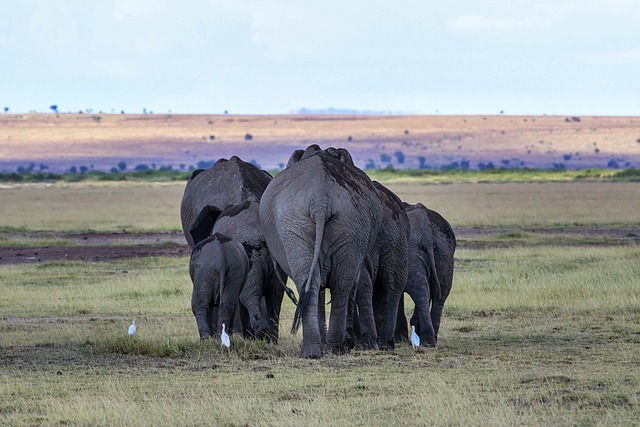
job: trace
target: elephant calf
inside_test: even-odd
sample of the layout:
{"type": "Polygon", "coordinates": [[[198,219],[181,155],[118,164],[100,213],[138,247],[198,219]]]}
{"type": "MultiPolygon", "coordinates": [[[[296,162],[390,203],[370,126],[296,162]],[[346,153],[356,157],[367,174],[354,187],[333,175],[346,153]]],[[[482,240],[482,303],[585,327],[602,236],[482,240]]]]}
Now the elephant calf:
{"type": "MultiPolygon", "coordinates": [[[[413,205],[404,203],[404,207],[409,219],[410,227],[409,256],[410,262],[409,275],[405,290],[413,300],[415,305],[413,314],[410,323],[416,327],[416,331],[425,345],[435,346],[444,304],[448,296],[452,286],[456,240],[454,233],[449,223],[437,212],[429,209],[420,203],[413,205]]],[[[404,314],[404,304],[401,298],[395,337],[397,340],[408,341],[407,323],[404,314]]]]}
{"type": "Polygon", "coordinates": [[[220,233],[215,233],[196,245],[191,254],[189,271],[193,283],[192,302],[192,310],[197,322],[200,339],[205,339],[218,334],[221,330],[221,324],[231,325],[235,309],[238,304],[239,294],[246,277],[249,263],[244,246],[220,233]]]}

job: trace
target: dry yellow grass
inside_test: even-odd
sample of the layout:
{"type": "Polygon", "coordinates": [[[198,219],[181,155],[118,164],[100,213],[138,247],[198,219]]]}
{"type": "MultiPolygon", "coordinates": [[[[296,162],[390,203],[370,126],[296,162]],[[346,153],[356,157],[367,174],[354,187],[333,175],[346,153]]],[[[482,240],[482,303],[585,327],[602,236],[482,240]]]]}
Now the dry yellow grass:
{"type": "MultiPolygon", "coordinates": [[[[393,184],[388,185],[402,199],[411,203],[421,202],[444,215],[455,226],[573,226],[578,225],[637,226],[640,209],[640,187],[637,183],[570,182],[558,183],[445,184],[441,185],[393,184]]],[[[117,182],[47,185],[23,185],[0,189],[0,229],[24,229],[34,231],[121,231],[181,230],[179,207],[184,187],[184,183],[166,183],[158,184],[117,182]]]]}

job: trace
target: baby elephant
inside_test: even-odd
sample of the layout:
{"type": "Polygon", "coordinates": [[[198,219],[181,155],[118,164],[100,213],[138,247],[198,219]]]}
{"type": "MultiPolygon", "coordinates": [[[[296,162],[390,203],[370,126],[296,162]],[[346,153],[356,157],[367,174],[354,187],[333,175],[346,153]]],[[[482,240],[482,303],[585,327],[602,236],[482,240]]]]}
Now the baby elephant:
{"type": "Polygon", "coordinates": [[[190,275],[193,283],[192,302],[192,310],[196,320],[201,341],[220,333],[223,323],[229,327],[232,322],[234,312],[238,304],[239,295],[247,274],[249,262],[245,249],[241,244],[219,233],[215,233],[197,244],[192,251],[190,262],[190,275]]]}

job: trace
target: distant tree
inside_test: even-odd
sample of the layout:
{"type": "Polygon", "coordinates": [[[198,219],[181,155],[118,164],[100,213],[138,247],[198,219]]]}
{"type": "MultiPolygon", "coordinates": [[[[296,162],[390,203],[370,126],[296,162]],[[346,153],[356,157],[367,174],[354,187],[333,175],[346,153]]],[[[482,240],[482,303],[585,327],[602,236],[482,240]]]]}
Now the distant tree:
{"type": "Polygon", "coordinates": [[[69,172],[72,174],[76,174],[78,171],[77,167],[75,165],[70,167],[69,172]]]}
{"type": "Polygon", "coordinates": [[[419,156],[418,159],[419,165],[419,169],[426,169],[426,157],[424,156],[419,156]]]}
{"type": "Polygon", "coordinates": [[[120,170],[116,167],[112,167],[110,170],[111,173],[119,173],[120,170]]]}
{"type": "Polygon", "coordinates": [[[563,159],[564,161],[568,161],[571,160],[572,156],[572,154],[563,154],[563,159]]]}
{"type": "Polygon", "coordinates": [[[134,170],[137,171],[144,171],[149,169],[149,166],[145,164],[139,164],[135,166],[134,170]]]}
{"type": "Polygon", "coordinates": [[[491,170],[495,169],[495,167],[493,163],[491,162],[486,163],[480,162],[478,165],[478,169],[481,170],[491,170]]]}
{"type": "Polygon", "coordinates": [[[401,151],[396,151],[394,154],[396,157],[398,163],[400,164],[404,163],[405,159],[405,156],[403,152],[401,151]]]}
{"type": "Polygon", "coordinates": [[[214,139],[215,141],[215,135],[209,135],[209,140],[213,141],[214,139]]]}
{"type": "Polygon", "coordinates": [[[124,160],[120,160],[122,161],[118,162],[117,166],[120,171],[122,171],[126,170],[127,165],[125,161],[124,160]]]}
{"type": "Polygon", "coordinates": [[[608,168],[617,169],[619,169],[619,165],[617,161],[614,159],[613,159],[609,161],[607,165],[608,168]]]}
{"type": "Polygon", "coordinates": [[[460,168],[464,170],[468,170],[470,167],[470,162],[467,160],[462,160],[460,163],[460,168]]]}
{"type": "Polygon", "coordinates": [[[350,142],[353,140],[352,136],[351,135],[347,137],[347,141],[350,142]]]}
{"type": "Polygon", "coordinates": [[[81,165],[79,169],[80,171],[80,172],[84,174],[84,173],[88,172],[89,168],[86,166],[82,165],[82,167],[81,165]]]}
{"type": "Polygon", "coordinates": [[[390,163],[392,160],[391,156],[388,155],[384,153],[381,153],[380,155],[380,159],[382,163],[390,163]]]}
{"type": "Polygon", "coordinates": [[[443,165],[441,166],[441,170],[445,171],[450,170],[454,170],[459,169],[460,165],[457,161],[454,161],[446,165],[443,165]]]}
{"type": "Polygon", "coordinates": [[[253,135],[252,135],[249,133],[245,134],[245,135],[244,139],[248,141],[248,140],[252,140],[253,139],[253,135]]]}
{"type": "Polygon", "coordinates": [[[4,107],[4,111],[6,114],[9,110],[9,107],[7,106],[4,107]]]}
{"type": "Polygon", "coordinates": [[[256,160],[250,160],[249,164],[250,163],[253,164],[255,166],[259,169],[263,169],[262,168],[258,163],[256,160]]]}
{"type": "Polygon", "coordinates": [[[367,170],[376,169],[376,165],[373,159],[368,159],[368,161],[365,166],[366,171],[367,170]]]}
{"type": "MultiPolygon", "coordinates": [[[[207,169],[211,167],[215,162],[215,160],[210,160],[212,161],[199,161],[197,164],[197,168],[202,169],[207,169]]],[[[191,167],[191,169],[196,169],[192,167],[191,167]]]]}
{"type": "Polygon", "coordinates": [[[40,171],[43,171],[49,169],[49,168],[46,164],[42,163],[39,166],[40,171]]]}
{"type": "Polygon", "coordinates": [[[53,112],[57,114],[58,112],[58,106],[54,104],[49,107],[53,112]]]}
{"type": "Polygon", "coordinates": [[[509,166],[510,162],[510,160],[508,159],[502,159],[501,162],[502,166],[506,168],[509,166]]]}

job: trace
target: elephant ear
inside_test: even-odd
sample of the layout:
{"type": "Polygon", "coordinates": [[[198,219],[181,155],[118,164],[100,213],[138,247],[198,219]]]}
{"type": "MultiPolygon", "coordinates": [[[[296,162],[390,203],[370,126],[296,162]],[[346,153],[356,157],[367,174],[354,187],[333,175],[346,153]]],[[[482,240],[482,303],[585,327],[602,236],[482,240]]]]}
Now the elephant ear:
{"type": "Polygon", "coordinates": [[[206,205],[201,211],[191,227],[190,232],[195,244],[197,244],[208,237],[211,233],[213,227],[221,212],[220,209],[212,205],[206,205]]]}
{"type": "Polygon", "coordinates": [[[316,144],[310,144],[305,150],[299,159],[300,161],[312,156],[319,152],[322,152],[322,149],[316,144]]]}
{"type": "Polygon", "coordinates": [[[197,169],[193,171],[191,177],[190,175],[189,181],[193,180],[193,179],[201,173],[204,172],[204,169],[197,169]]]}
{"type": "Polygon", "coordinates": [[[300,149],[298,149],[294,151],[290,157],[286,166],[286,168],[288,168],[295,163],[297,163],[300,159],[304,151],[300,149]]]}
{"type": "Polygon", "coordinates": [[[342,148],[338,148],[337,150],[340,155],[340,160],[343,162],[348,164],[352,166],[355,166],[351,155],[346,149],[342,148]]]}

